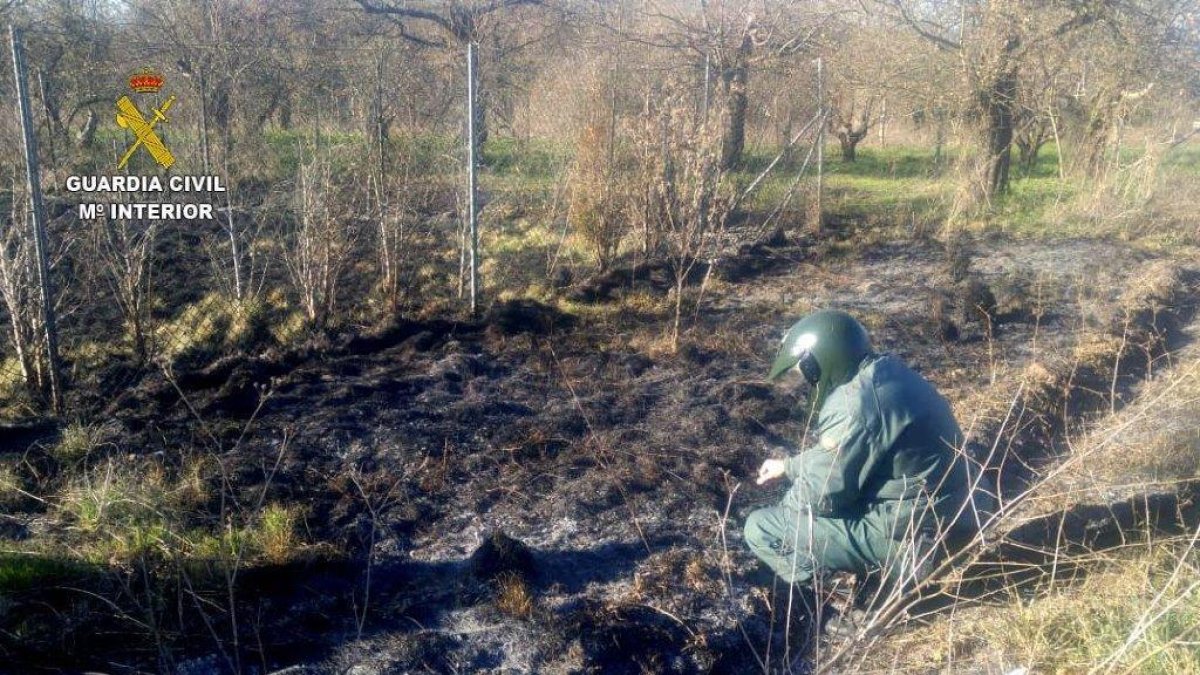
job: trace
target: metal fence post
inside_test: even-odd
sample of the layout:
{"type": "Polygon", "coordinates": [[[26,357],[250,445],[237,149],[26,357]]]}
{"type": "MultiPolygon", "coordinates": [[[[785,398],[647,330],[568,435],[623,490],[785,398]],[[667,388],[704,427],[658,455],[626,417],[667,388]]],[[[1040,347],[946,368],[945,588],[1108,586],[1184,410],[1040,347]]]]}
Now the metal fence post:
{"type": "Polygon", "coordinates": [[[816,60],[817,76],[817,92],[819,119],[816,143],[817,164],[815,210],[815,222],[813,226],[814,232],[820,234],[823,228],[823,154],[825,139],[826,111],[824,98],[823,71],[823,59],[819,56],[816,60]]]}
{"type": "Polygon", "coordinates": [[[468,195],[469,251],[469,276],[470,310],[472,317],[478,314],[478,275],[479,261],[477,217],[478,204],[477,191],[477,153],[478,149],[477,126],[477,50],[476,43],[470,41],[467,46],[467,111],[468,195]]]}
{"type": "Polygon", "coordinates": [[[27,179],[32,211],[33,239],[36,257],[45,334],[50,402],[53,413],[62,413],[62,398],[58,352],[57,329],[47,251],[48,246],[44,221],[44,207],[40,181],[36,132],[33,123],[29,95],[24,49],[20,29],[10,25],[10,37],[23,137],[27,179]]]}

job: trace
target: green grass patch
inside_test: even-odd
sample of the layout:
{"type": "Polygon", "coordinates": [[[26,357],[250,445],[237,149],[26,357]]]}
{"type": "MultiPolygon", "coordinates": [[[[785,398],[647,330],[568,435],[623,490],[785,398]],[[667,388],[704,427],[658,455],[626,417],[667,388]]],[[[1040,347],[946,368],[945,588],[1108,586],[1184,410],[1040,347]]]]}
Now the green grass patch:
{"type": "Polygon", "coordinates": [[[19,592],[57,584],[87,575],[88,567],[80,563],[63,558],[34,553],[16,552],[0,552],[0,593],[19,592]]]}
{"type": "Polygon", "coordinates": [[[1192,176],[1200,176],[1200,140],[1194,139],[1169,150],[1162,159],[1162,168],[1174,174],[1192,176]]]}
{"type": "Polygon", "coordinates": [[[522,141],[512,138],[490,138],[482,149],[484,163],[488,170],[496,174],[506,175],[511,174],[528,178],[554,178],[569,165],[574,156],[574,150],[571,146],[557,142],[539,139],[522,141]]]}

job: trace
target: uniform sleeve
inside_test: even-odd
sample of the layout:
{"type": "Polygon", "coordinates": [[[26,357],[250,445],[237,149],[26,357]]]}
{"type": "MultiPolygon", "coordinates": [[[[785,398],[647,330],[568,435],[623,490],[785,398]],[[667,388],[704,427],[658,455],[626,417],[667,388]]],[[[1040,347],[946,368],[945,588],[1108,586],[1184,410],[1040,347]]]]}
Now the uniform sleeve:
{"type": "Polygon", "coordinates": [[[863,489],[879,456],[879,415],[852,399],[829,400],[819,419],[819,440],[816,445],[789,459],[786,464],[788,476],[794,481],[792,489],[800,503],[808,504],[818,515],[828,515],[842,511],[858,503],[863,489]]]}

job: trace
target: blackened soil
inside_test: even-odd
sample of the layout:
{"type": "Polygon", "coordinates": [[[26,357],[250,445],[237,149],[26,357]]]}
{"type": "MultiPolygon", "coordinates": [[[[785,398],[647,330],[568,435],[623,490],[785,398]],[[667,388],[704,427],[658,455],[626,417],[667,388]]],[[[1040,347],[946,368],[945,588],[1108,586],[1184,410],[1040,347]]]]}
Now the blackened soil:
{"type": "MultiPolygon", "coordinates": [[[[171,453],[203,436],[220,445],[232,489],[245,504],[260,500],[304,505],[304,539],[327,547],[337,562],[254,570],[239,581],[239,607],[257,620],[241,622],[238,659],[272,668],[300,664],[310,672],[637,672],[751,672],[769,648],[782,650],[784,625],[740,540],[744,513],[779,499],[781,487],[759,488],[749,479],[764,456],[800,445],[805,434],[793,382],[770,386],[761,379],[783,329],[809,310],[830,305],[855,312],[872,331],[880,350],[898,353],[931,378],[968,418],[967,395],[990,390],[1002,399],[1025,364],[1070,347],[1094,306],[1110,306],[1147,261],[1117,244],[1072,242],[1060,257],[1012,240],[978,243],[970,276],[976,283],[971,296],[949,275],[942,245],[931,241],[905,241],[821,257],[808,245],[778,241],[749,247],[716,265],[701,309],[687,309],[682,347],[676,354],[661,348],[669,314],[651,320],[616,308],[611,319],[587,322],[533,302],[499,304],[483,322],[411,321],[314,350],[231,358],[174,379],[154,375],[114,397],[105,410],[126,432],[121,445],[132,453],[171,453]],[[501,603],[495,584],[503,572],[515,572],[533,600],[528,613],[501,603]],[[964,298],[978,297],[983,283],[996,301],[982,317],[964,298]]],[[[611,305],[639,283],[658,290],[667,269],[620,270],[576,286],[575,301],[611,305]]],[[[213,641],[197,636],[183,665],[215,673],[230,667],[213,641]]],[[[154,655],[103,654],[90,644],[78,647],[76,662],[154,665],[154,655]]]]}

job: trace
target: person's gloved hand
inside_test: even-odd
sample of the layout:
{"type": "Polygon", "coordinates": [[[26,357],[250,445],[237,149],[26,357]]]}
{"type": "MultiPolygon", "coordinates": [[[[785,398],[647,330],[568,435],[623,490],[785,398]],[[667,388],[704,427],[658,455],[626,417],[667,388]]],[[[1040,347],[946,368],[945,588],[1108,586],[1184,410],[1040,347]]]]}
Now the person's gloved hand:
{"type": "Polygon", "coordinates": [[[766,459],[760,467],[756,481],[759,486],[785,475],[786,471],[786,467],[785,460],[777,459],[766,459]]]}

